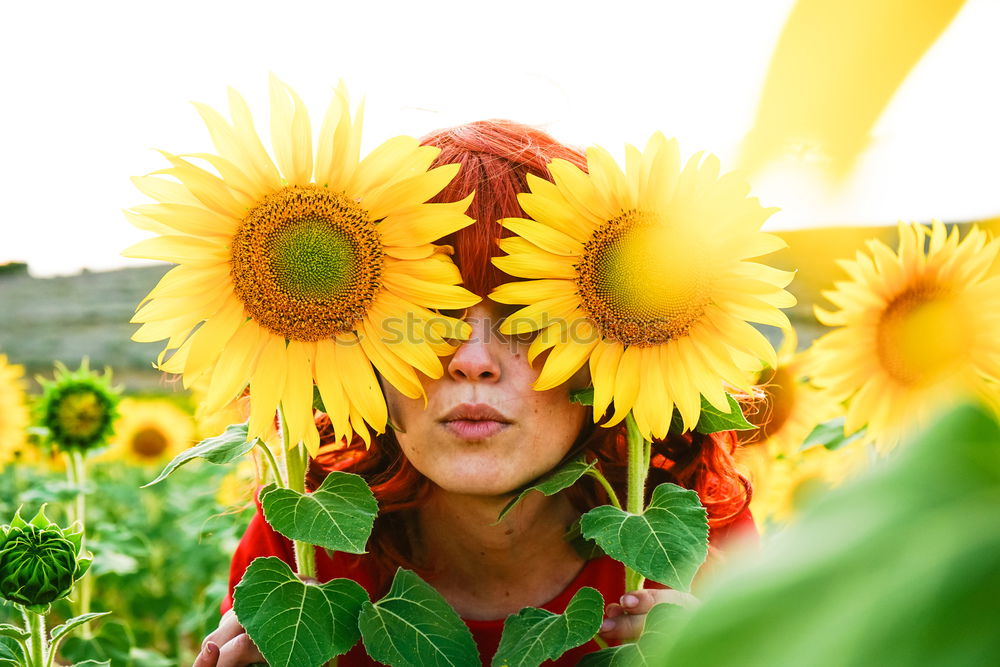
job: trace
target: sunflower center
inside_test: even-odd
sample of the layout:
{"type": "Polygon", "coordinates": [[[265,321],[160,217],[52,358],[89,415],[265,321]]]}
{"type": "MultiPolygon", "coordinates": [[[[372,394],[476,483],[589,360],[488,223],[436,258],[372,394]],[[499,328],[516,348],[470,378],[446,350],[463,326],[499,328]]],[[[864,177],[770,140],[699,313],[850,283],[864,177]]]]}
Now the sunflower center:
{"type": "Polygon", "coordinates": [[[707,278],[703,265],[692,251],[697,248],[686,233],[643,211],[630,210],[609,221],[595,231],[584,247],[583,258],[577,266],[577,284],[583,307],[606,339],[641,347],[662,344],[685,335],[702,316],[709,301],[707,278]]]}
{"type": "Polygon", "coordinates": [[[74,440],[86,441],[96,436],[103,426],[105,415],[105,406],[98,396],[91,392],[87,391],[66,394],[59,402],[56,412],[57,419],[63,433],[74,440]]]}
{"type": "Polygon", "coordinates": [[[266,197],[248,213],[234,236],[231,254],[231,271],[235,292],[242,302],[248,315],[269,331],[290,340],[315,341],[353,330],[356,322],[364,316],[379,290],[383,259],[380,237],[366,210],[344,194],[313,185],[287,187],[266,197]]]}
{"type": "Polygon", "coordinates": [[[883,313],[876,328],[876,343],[878,356],[883,367],[889,375],[899,382],[908,385],[923,385],[934,382],[954,368],[967,354],[970,336],[960,323],[967,321],[957,303],[948,292],[935,285],[922,285],[910,289],[896,296],[883,313]]]}
{"type": "Polygon", "coordinates": [[[167,449],[168,441],[166,437],[159,428],[146,427],[138,430],[133,436],[130,443],[132,451],[138,456],[143,458],[156,459],[167,449]]]}

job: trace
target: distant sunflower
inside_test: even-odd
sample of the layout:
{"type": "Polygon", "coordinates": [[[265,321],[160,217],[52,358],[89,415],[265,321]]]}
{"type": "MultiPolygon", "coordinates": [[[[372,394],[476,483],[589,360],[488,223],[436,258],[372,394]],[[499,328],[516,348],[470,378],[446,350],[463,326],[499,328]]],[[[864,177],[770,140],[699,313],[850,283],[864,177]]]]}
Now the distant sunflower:
{"type": "Polygon", "coordinates": [[[27,444],[26,430],[30,422],[30,418],[24,386],[24,366],[9,363],[7,355],[0,353],[0,469],[9,463],[21,462],[29,455],[27,444]]]}
{"type": "Polygon", "coordinates": [[[149,400],[123,399],[119,407],[121,415],[116,425],[116,434],[111,440],[109,449],[100,459],[124,461],[139,465],[151,465],[170,459],[194,443],[194,425],[191,417],[173,403],[165,400],[149,400]]]}
{"type": "Polygon", "coordinates": [[[111,369],[106,369],[103,375],[91,370],[88,360],[84,359],[77,371],[71,371],[59,361],[55,362],[54,378],[49,380],[39,377],[43,392],[36,405],[36,424],[46,430],[45,441],[63,452],[77,451],[87,453],[105,445],[114,433],[114,425],[119,413],[120,390],[111,386],[111,369]]]}
{"type": "Polygon", "coordinates": [[[767,446],[772,455],[781,454],[791,455],[799,450],[810,433],[817,425],[842,415],[843,411],[839,403],[826,392],[817,389],[810,384],[807,376],[809,364],[809,351],[795,352],[796,337],[794,331],[789,334],[778,353],[778,365],[776,369],[766,369],[756,381],[764,395],[761,408],[756,414],[748,417],[749,421],[759,427],[750,444],[767,446]]]}
{"type": "Polygon", "coordinates": [[[531,219],[507,219],[502,225],[519,235],[499,242],[508,255],[494,260],[497,266],[513,276],[529,280],[500,285],[490,297],[504,304],[531,304],[509,316],[503,325],[504,334],[539,332],[529,351],[529,361],[551,348],[534,387],[540,391],[560,385],[588,360],[593,381],[595,422],[614,401],[615,411],[606,425],[616,424],[631,410],[644,436],[665,437],[676,405],[687,431],[698,423],[702,398],[727,413],[726,384],[750,393],[750,371],[760,369],[760,360],[775,367],[775,351],[765,337],[747,322],[791,327],[779,308],[794,305],[794,298],[783,289],[794,275],[750,260],[786,246],[778,237],[760,232],[761,225],[774,210],[761,207],[742,179],[731,173],[720,178],[717,157],[696,155],[681,170],[678,145],[657,132],[642,151],[627,145],[625,173],[604,149],[588,149],[588,174],[562,159],[548,164],[554,183],[529,175],[530,192],[519,195],[520,205],[531,219]]]}
{"type": "Polygon", "coordinates": [[[813,383],[848,403],[844,432],[851,433],[867,425],[869,437],[884,448],[895,445],[905,430],[946,402],[971,395],[996,408],[1000,408],[1000,275],[989,273],[1000,248],[1000,239],[990,240],[986,232],[973,227],[961,242],[957,228],[948,233],[943,224],[934,220],[930,229],[920,224],[900,224],[898,252],[875,239],[866,243],[870,254],[859,251],[855,259],[839,261],[851,279],[835,283],[835,289],[822,294],[840,310],[832,312],[816,306],[816,317],[825,325],[839,327],[814,343],[813,383]]]}
{"type": "Polygon", "coordinates": [[[132,338],[143,342],[169,338],[159,368],[183,375],[185,387],[202,377],[208,377],[207,412],[224,408],[249,384],[251,397],[249,437],[263,434],[282,405],[292,443],[303,440],[312,452],[319,446],[312,410],[314,382],[339,435],[349,438],[352,430],[369,439],[368,425],[382,433],[387,420],[386,405],[372,365],[393,385],[411,398],[423,395],[416,369],[435,379],[444,373],[438,356],[451,352],[445,338],[466,338],[469,326],[429,310],[466,308],[480,299],[461,287],[458,269],[434,241],[473,222],[463,214],[472,198],[455,203],[425,203],[454,178],[458,164],[427,170],[440,151],[409,137],[392,138],[359,160],[361,116],[352,119],[345,88],[339,86],[324,120],[314,155],[309,118],[301,99],[273,76],[270,85],[273,161],[258,138],[247,105],[237,93],[230,91],[231,123],[209,107],[197,105],[219,154],[195,154],[217,172],[204,170],[186,158],[165,154],[172,167],[161,171],[179,182],[149,176],[134,180],[139,189],[159,202],[127,212],[134,224],[163,235],[131,246],[126,255],[177,263],[141,303],[132,321],[145,323],[132,338]]]}

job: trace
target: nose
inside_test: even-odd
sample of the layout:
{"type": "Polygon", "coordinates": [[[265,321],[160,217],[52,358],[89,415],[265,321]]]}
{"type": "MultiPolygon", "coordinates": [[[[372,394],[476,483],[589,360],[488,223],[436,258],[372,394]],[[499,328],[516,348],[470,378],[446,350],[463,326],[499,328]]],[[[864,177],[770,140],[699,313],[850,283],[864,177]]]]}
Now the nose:
{"type": "Polygon", "coordinates": [[[484,340],[483,327],[473,324],[473,329],[469,340],[462,342],[447,363],[447,371],[454,380],[469,380],[479,382],[496,382],[500,380],[501,373],[499,360],[488,340],[484,340]]]}

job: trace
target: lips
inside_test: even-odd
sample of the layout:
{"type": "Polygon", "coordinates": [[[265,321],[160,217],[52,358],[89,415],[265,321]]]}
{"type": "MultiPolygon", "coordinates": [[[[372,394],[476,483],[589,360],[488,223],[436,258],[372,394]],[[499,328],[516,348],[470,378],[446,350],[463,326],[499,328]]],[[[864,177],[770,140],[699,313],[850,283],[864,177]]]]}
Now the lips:
{"type": "Polygon", "coordinates": [[[440,420],[446,430],[459,438],[472,441],[485,439],[500,432],[511,424],[511,420],[497,410],[486,404],[466,404],[457,405],[440,420]]]}

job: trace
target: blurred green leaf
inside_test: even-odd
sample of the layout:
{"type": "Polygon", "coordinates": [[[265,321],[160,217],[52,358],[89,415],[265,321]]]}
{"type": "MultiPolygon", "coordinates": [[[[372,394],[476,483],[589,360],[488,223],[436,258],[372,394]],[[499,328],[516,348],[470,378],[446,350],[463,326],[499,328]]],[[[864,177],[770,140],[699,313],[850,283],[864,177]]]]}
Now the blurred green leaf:
{"type": "Polygon", "coordinates": [[[93,612],[74,617],[55,627],[51,631],[50,637],[53,642],[57,642],[61,639],[67,636],[67,634],[76,628],[92,620],[109,614],[112,612],[93,612]]]}
{"type": "Polygon", "coordinates": [[[124,624],[116,621],[107,621],[102,624],[96,636],[86,639],[76,636],[67,637],[62,646],[59,654],[75,663],[90,660],[99,662],[108,660],[112,667],[131,667],[129,653],[133,643],[132,635],[124,624]]]}
{"type": "Polygon", "coordinates": [[[272,667],[293,667],[318,666],[350,649],[358,640],[357,618],[362,603],[368,600],[367,594],[359,584],[349,579],[336,579],[319,585],[303,583],[286,563],[275,557],[255,558],[234,590],[234,609],[246,631],[272,667]]]}
{"type": "Polygon", "coordinates": [[[703,605],[679,623],[673,623],[663,659],[673,665],[822,665],[853,666],[993,665],[1000,654],[997,605],[1000,598],[1000,427],[986,411],[968,406],[957,409],[893,453],[890,461],[812,504],[793,525],[758,554],[730,555],[731,568],[702,591],[703,605]]]}
{"type": "Polygon", "coordinates": [[[708,533],[707,515],[695,491],[664,482],[655,488],[649,504],[643,514],[635,515],[611,506],[600,506],[589,511],[581,518],[581,526],[584,537],[594,540],[607,554],[648,578],[678,590],[689,591],[694,576],[706,557],[708,533]]]}
{"type": "Polygon", "coordinates": [[[480,665],[477,646],[468,627],[439,593],[413,572],[400,568],[396,573],[389,591],[382,599],[374,603],[365,602],[362,607],[359,623],[366,651],[373,659],[394,667],[415,667],[480,665]]]}
{"type": "Polygon", "coordinates": [[[0,667],[19,667],[25,663],[23,648],[16,639],[8,636],[0,635],[0,667]]]}
{"type": "Polygon", "coordinates": [[[248,453],[255,445],[255,440],[247,441],[248,425],[244,423],[227,426],[223,434],[204,440],[196,445],[185,450],[176,456],[155,479],[143,486],[143,488],[155,485],[167,477],[181,466],[197,458],[202,458],[212,463],[223,464],[233,462],[248,453]]]}
{"type": "Polygon", "coordinates": [[[102,661],[88,659],[84,661],[74,663],[71,667],[110,667],[112,662],[105,660],[100,660],[102,661]]]}
{"type": "Polygon", "coordinates": [[[589,406],[593,405],[595,391],[593,387],[587,387],[589,388],[574,390],[570,392],[570,400],[572,403],[589,406]]]}
{"type": "Polygon", "coordinates": [[[596,462],[588,463],[582,456],[569,462],[547,475],[537,483],[525,489],[507,504],[502,510],[497,519],[497,524],[530,492],[537,491],[546,496],[550,496],[572,486],[584,475],[596,466],[596,462]]]}
{"type": "Polygon", "coordinates": [[[21,627],[5,623],[0,625],[0,637],[8,637],[17,640],[22,640],[30,637],[31,633],[21,627]]]}
{"type": "Polygon", "coordinates": [[[569,650],[583,644],[595,636],[601,625],[604,609],[604,599],[597,590],[589,587],[582,587],[572,598],[563,614],[556,614],[542,609],[527,607],[505,619],[501,641],[492,662],[492,667],[536,667],[546,660],[555,660],[569,650]]]}
{"type": "Polygon", "coordinates": [[[853,442],[863,435],[866,429],[860,429],[848,436],[844,432],[845,417],[841,416],[815,426],[798,450],[803,451],[818,446],[823,446],[829,450],[835,450],[853,442]]]}
{"type": "Polygon", "coordinates": [[[260,498],[266,520],[275,530],[286,537],[322,547],[331,550],[358,554],[365,553],[365,547],[372,530],[378,507],[372,491],[363,478],[355,474],[333,471],[314,492],[304,494],[270,484],[261,491],[260,498]]]}

